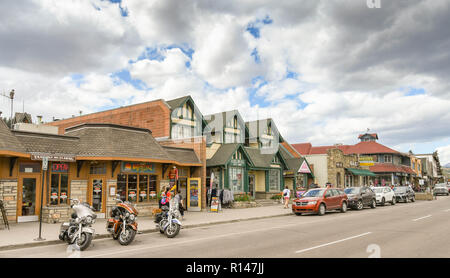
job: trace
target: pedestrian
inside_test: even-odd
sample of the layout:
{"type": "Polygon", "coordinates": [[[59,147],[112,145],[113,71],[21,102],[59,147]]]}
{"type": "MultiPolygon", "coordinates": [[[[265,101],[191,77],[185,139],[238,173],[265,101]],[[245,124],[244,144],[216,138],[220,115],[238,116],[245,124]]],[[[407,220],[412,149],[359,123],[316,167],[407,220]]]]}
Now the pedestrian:
{"type": "Polygon", "coordinates": [[[181,193],[179,189],[177,189],[176,194],[174,198],[175,203],[178,204],[178,209],[182,217],[183,220],[184,218],[184,214],[183,199],[181,193]]]}
{"type": "Polygon", "coordinates": [[[285,208],[289,208],[288,203],[289,205],[290,194],[290,190],[289,190],[287,185],[286,185],[284,190],[283,191],[284,207],[285,208]]]}
{"type": "Polygon", "coordinates": [[[326,183],[326,188],[331,188],[332,186],[333,185],[329,182],[326,183]]]}

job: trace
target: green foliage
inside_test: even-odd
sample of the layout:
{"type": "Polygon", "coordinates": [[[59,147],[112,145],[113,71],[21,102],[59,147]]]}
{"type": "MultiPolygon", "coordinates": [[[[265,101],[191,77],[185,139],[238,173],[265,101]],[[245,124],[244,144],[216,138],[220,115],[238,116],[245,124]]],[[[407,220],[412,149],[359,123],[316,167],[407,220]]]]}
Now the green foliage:
{"type": "Polygon", "coordinates": [[[237,195],[234,196],[234,201],[239,202],[248,202],[252,201],[252,197],[246,193],[245,194],[241,194],[237,195]]]}
{"type": "Polygon", "coordinates": [[[282,194],[280,192],[279,194],[273,195],[271,198],[271,199],[276,200],[278,200],[282,198],[282,194]]]}

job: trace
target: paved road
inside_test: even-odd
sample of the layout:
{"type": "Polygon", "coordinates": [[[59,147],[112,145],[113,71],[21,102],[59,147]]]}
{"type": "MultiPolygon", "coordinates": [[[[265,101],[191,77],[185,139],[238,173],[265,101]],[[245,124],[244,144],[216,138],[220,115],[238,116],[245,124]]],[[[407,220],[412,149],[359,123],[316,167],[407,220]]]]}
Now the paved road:
{"type": "MultiPolygon", "coordinates": [[[[121,246],[112,239],[95,240],[89,249],[81,253],[81,257],[91,258],[108,257],[225,257],[232,258],[321,257],[353,258],[358,257],[440,257],[450,258],[450,197],[442,196],[436,201],[418,201],[406,204],[398,203],[394,206],[388,205],[374,209],[367,208],[362,211],[354,211],[350,210],[346,213],[334,212],[328,213],[324,216],[309,215],[299,216],[294,215],[188,229],[183,229],[175,239],[169,239],[158,233],[137,235],[135,240],[130,246],[121,246]]],[[[19,249],[0,252],[0,257],[65,257],[77,255],[67,251],[67,244],[19,249]]]]}

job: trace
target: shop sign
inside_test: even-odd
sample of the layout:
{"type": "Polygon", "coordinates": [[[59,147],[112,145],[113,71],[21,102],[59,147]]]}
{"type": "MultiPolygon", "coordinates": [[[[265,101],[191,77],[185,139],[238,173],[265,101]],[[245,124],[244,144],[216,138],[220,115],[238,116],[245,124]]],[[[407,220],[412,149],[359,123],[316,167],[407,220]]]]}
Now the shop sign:
{"type": "Polygon", "coordinates": [[[141,173],[154,173],[156,172],[155,167],[156,166],[152,163],[138,162],[122,162],[121,168],[122,166],[122,172],[141,173]]]}
{"type": "Polygon", "coordinates": [[[336,167],[339,168],[343,168],[343,163],[341,162],[336,162],[336,167]]]}
{"type": "Polygon", "coordinates": [[[235,166],[245,167],[246,163],[245,164],[245,160],[241,160],[233,159],[230,161],[230,165],[235,166]]]}
{"type": "Polygon", "coordinates": [[[359,158],[359,162],[360,166],[374,166],[374,164],[373,157],[369,156],[360,156],[359,158]]]}
{"type": "Polygon", "coordinates": [[[311,173],[311,171],[308,166],[306,162],[307,161],[303,161],[303,162],[298,172],[299,173],[307,173],[305,174],[311,173]]]}
{"type": "Polygon", "coordinates": [[[53,163],[52,166],[52,172],[55,172],[64,173],[68,172],[69,166],[67,163],[53,163]]]}
{"type": "Polygon", "coordinates": [[[75,162],[75,156],[71,155],[55,154],[37,153],[32,153],[31,156],[31,160],[34,160],[43,161],[46,156],[48,159],[48,161],[60,161],[71,162],[75,162]]]}

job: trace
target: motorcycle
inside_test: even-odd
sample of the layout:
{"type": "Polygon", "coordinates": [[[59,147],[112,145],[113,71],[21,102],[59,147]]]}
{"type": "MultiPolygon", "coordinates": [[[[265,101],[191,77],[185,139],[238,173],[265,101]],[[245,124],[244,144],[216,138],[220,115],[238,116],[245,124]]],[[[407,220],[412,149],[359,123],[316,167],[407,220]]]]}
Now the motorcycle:
{"type": "Polygon", "coordinates": [[[169,207],[165,206],[162,206],[162,212],[156,215],[155,223],[157,223],[156,227],[159,228],[160,233],[164,233],[168,238],[173,238],[178,234],[180,230],[182,225],[178,218],[179,218],[178,202],[176,205],[173,199],[169,203],[169,207]]]}
{"type": "Polygon", "coordinates": [[[68,243],[69,244],[74,244],[81,251],[82,251],[88,248],[93,238],[95,231],[92,227],[96,220],[97,216],[93,211],[93,207],[88,204],[84,202],[82,203],[77,199],[68,199],[72,202],[71,207],[74,211],[71,216],[71,219],[67,222],[62,223],[59,235],[59,239],[68,243]]]}
{"type": "Polygon", "coordinates": [[[115,207],[112,208],[111,215],[107,222],[107,231],[112,234],[114,240],[118,239],[118,240],[121,245],[127,245],[131,243],[134,239],[137,232],[137,218],[138,212],[135,208],[131,203],[127,201],[122,201],[117,195],[116,201],[118,201],[115,207]]]}

